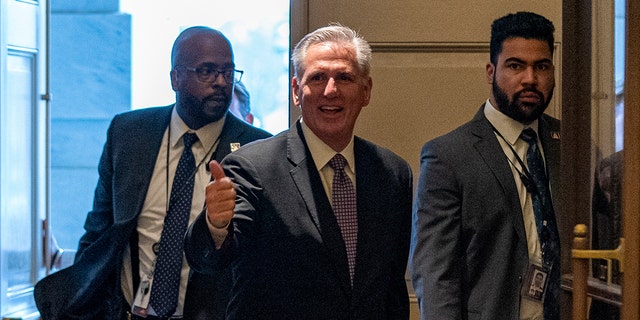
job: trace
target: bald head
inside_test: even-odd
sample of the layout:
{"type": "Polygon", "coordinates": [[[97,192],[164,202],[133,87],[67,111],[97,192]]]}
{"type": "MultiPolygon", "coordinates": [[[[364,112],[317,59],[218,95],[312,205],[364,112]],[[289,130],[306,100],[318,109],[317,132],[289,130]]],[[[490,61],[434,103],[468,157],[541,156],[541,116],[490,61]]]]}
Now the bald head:
{"type": "Polygon", "coordinates": [[[173,45],[171,55],[171,63],[172,69],[179,65],[187,65],[197,59],[197,55],[201,52],[200,48],[208,46],[217,48],[218,50],[229,53],[233,60],[233,53],[230,42],[223,33],[215,29],[202,26],[197,26],[184,29],[176,39],[173,45]]]}

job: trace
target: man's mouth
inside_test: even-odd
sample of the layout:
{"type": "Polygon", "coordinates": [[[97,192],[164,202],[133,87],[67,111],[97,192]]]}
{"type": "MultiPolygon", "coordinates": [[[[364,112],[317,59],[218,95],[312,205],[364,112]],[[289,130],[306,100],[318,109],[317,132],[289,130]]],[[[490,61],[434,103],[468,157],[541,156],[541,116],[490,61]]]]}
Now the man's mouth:
{"type": "Polygon", "coordinates": [[[342,110],[343,108],[339,106],[323,106],[319,109],[324,112],[338,112],[342,110]]]}
{"type": "Polygon", "coordinates": [[[530,91],[526,91],[528,92],[523,92],[518,95],[518,99],[523,102],[535,103],[540,101],[541,99],[542,101],[542,95],[538,92],[530,91]]]}

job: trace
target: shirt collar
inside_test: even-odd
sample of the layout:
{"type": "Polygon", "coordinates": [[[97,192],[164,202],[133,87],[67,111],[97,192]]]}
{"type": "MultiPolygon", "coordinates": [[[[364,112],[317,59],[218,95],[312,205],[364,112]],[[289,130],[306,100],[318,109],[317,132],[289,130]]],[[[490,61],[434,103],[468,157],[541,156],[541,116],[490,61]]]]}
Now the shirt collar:
{"type": "Polygon", "coordinates": [[[537,119],[527,126],[513,119],[496,109],[491,103],[489,99],[485,102],[484,114],[488,120],[493,126],[504,138],[509,144],[514,146],[521,134],[523,129],[531,127],[538,135],[538,121],[537,119]]]}
{"type": "MultiPolygon", "coordinates": [[[[317,169],[320,170],[327,165],[330,160],[338,153],[321,140],[301,119],[301,127],[309,149],[317,169]]],[[[352,136],[348,145],[342,150],[339,153],[343,155],[347,161],[349,167],[354,174],[355,172],[354,138],[352,136]]]]}
{"type": "Polygon", "coordinates": [[[190,129],[178,114],[176,108],[174,107],[172,112],[170,125],[172,134],[170,143],[173,149],[186,132],[191,132],[196,133],[200,142],[201,142],[204,150],[210,150],[213,145],[217,140],[222,131],[223,126],[226,119],[226,115],[219,120],[208,124],[196,130],[190,129]]]}

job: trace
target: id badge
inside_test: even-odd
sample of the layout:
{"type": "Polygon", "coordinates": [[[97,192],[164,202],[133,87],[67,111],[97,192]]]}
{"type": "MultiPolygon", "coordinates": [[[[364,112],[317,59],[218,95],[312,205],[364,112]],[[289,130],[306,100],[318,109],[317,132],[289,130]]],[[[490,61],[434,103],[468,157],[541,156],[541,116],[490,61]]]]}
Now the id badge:
{"type": "Polygon", "coordinates": [[[527,274],[522,286],[521,295],[526,298],[534,301],[543,303],[547,288],[548,280],[551,269],[554,266],[542,266],[535,264],[530,264],[528,268],[527,274]]]}
{"type": "Polygon", "coordinates": [[[150,298],[150,290],[152,282],[152,278],[141,282],[135,296],[134,302],[132,306],[132,314],[142,317],[146,318],[148,314],[148,306],[150,298]]]}

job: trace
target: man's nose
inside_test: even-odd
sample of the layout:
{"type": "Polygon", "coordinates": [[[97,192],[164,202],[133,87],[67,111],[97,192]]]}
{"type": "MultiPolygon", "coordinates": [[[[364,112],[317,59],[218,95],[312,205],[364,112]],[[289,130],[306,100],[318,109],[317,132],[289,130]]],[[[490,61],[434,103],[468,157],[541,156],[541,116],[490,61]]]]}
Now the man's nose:
{"type": "Polygon", "coordinates": [[[522,82],[528,84],[536,84],[538,76],[533,66],[529,66],[524,70],[523,75],[522,82]]]}
{"type": "Polygon", "coordinates": [[[329,80],[328,80],[325,88],[324,95],[328,97],[332,97],[337,96],[338,92],[338,90],[335,79],[333,78],[329,78],[329,80]]]}

